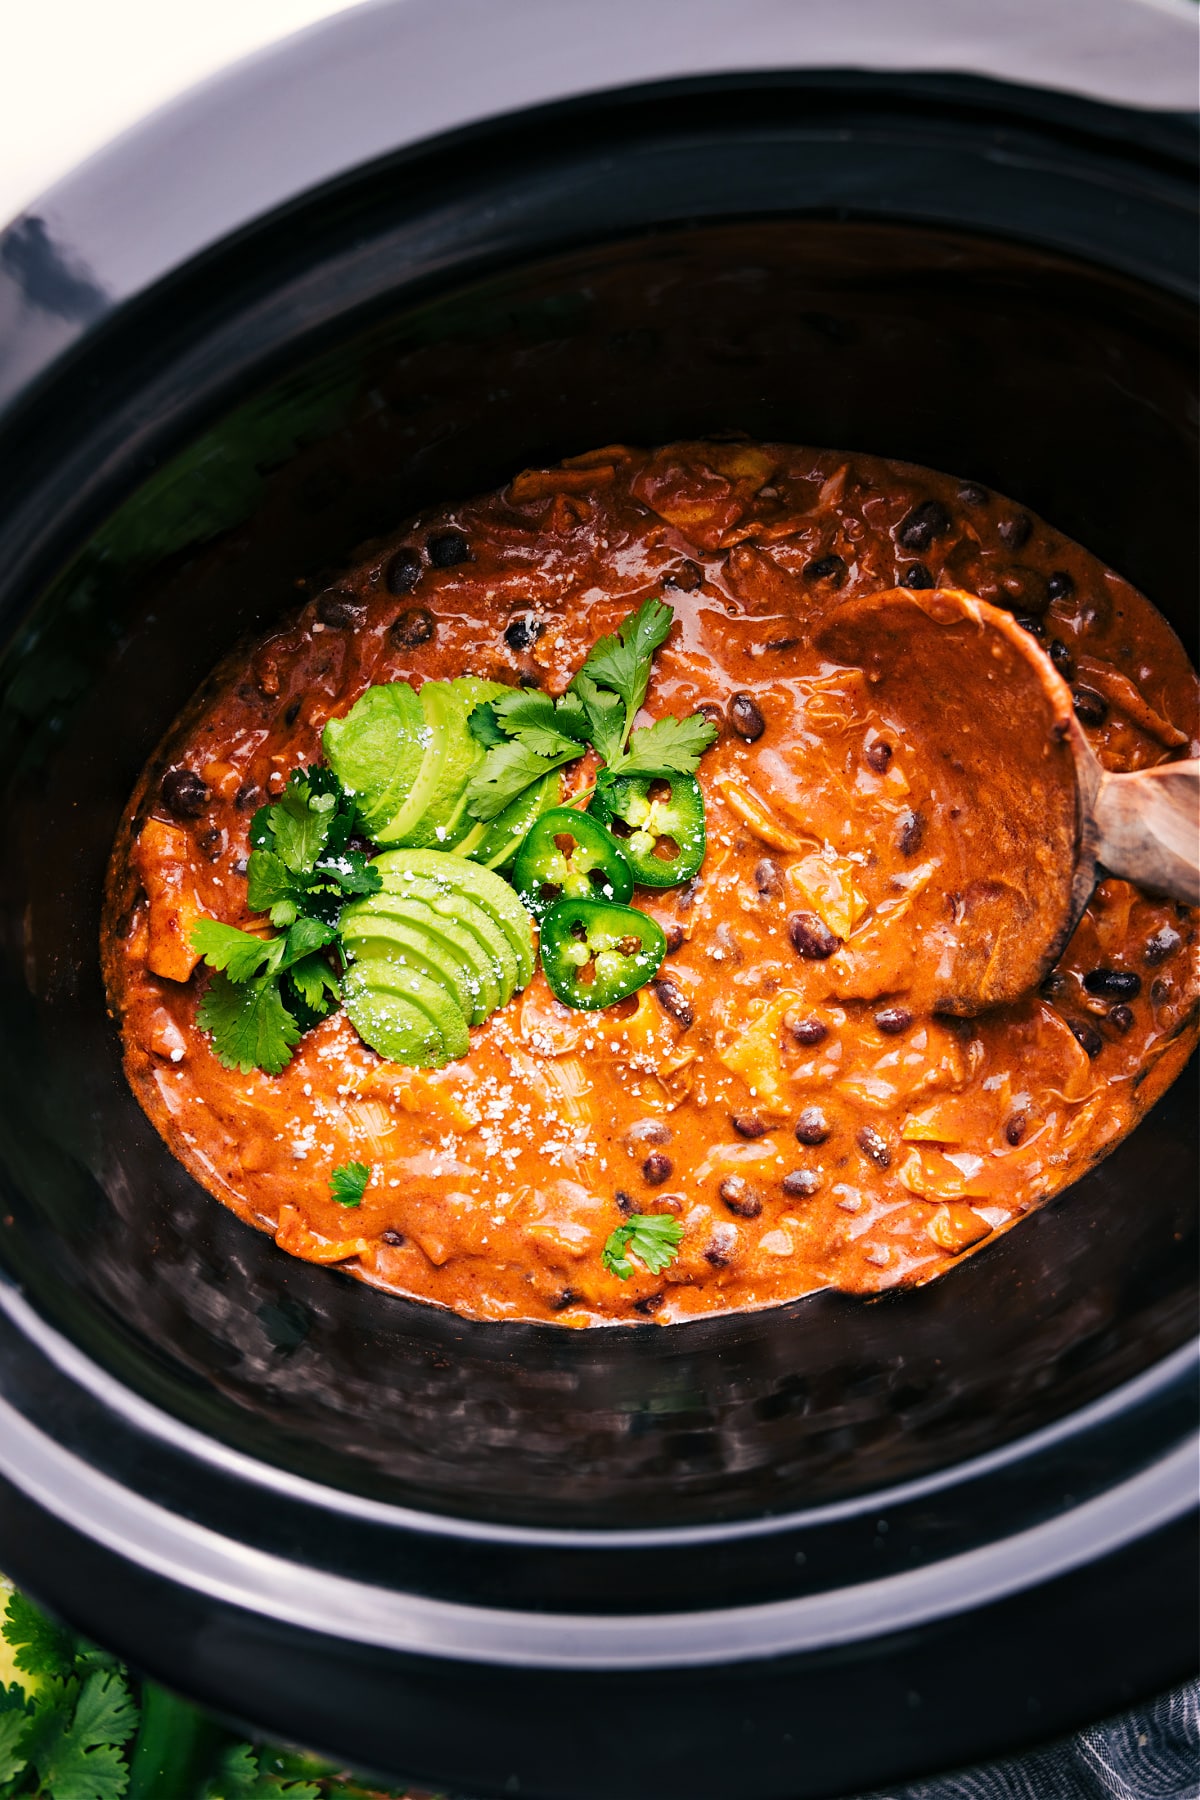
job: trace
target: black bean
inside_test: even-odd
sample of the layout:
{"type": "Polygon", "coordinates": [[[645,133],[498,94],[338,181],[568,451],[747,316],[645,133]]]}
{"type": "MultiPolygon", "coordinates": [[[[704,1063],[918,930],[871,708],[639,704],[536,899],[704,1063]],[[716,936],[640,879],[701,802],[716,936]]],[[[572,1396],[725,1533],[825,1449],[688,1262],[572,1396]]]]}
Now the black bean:
{"type": "Polygon", "coordinates": [[[255,810],[263,804],[265,798],[261,789],[253,781],[247,780],[238,788],[234,801],[235,807],[240,811],[255,810]]]}
{"type": "Polygon", "coordinates": [[[1071,692],[1076,715],[1083,724],[1095,727],[1102,725],[1107,716],[1108,706],[1103,697],[1094,690],[1083,685],[1078,685],[1071,692]]]}
{"type": "Polygon", "coordinates": [[[582,1297],[576,1290],[566,1287],[551,1301],[551,1306],[554,1311],[564,1310],[578,1303],[582,1297]]]}
{"type": "Polygon", "coordinates": [[[315,607],[317,619],[327,627],[341,628],[354,624],[357,614],[355,597],[351,592],[331,591],[318,596],[315,607]]]}
{"type": "Polygon", "coordinates": [[[301,701],[299,697],[290,702],[283,715],[283,724],[289,727],[295,723],[300,711],[301,701]]]}
{"type": "Polygon", "coordinates": [[[925,819],[919,811],[907,810],[899,816],[897,828],[897,844],[901,853],[906,856],[913,856],[919,849],[923,840],[925,828],[925,819]]]}
{"type": "Polygon", "coordinates": [[[1075,585],[1071,574],[1064,570],[1056,570],[1049,575],[1047,583],[1049,593],[1052,601],[1068,597],[1074,592],[1075,585]]]}
{"type": "Polygon", "coordinates": [[[406,1241],[404,1234],[393,1228],[387,1228],[381,1234],[381,1241],[392,1247],[403,1247],[406,1241]]]}
{"type": "Polygon", "coordinates": [[[785,1194],[794,1197],[811,1197],[819,1191],[821,1184],[821,1177],[816,1171],[805,1169],[798,1169],[789,1172],[784,1176],[781,1184],[785,1194]]]}
{"type": "Polygon", "coordinates": [[[695,877],[678,890],[675,903],[677,913],[685,913],[691,910],[700,887],[699,877],[695,877]]]}
{"type": "Polygon", "coordinates": [[[974,483],[966,483],[958,489],[958,498],[966,504],[974,507],[984,505],[990,500],[990,492],[981,485],[974,483]]]}
{"type": "Polygon", "coordinates": [[[755,1114],[739,1113],[731,1116],[730,1122],[735,1132],[740,1136],[747,1139],[757,1139],[765,1135],[768,1129],[767,1123],[755,1114]]]}
{"type": "Polygon", "coordinates": [[[1107,1015],[1109,1023],[1122,1035],[1126,1034],[1133,1026],[1135,1022],[1135,1016],[1131,1008],[1124,1004],[1118,1004],[1110,1009],[1107,1015]]]}
{"type": "Polygon", "coordinates": [[[696,709],[708,722],[714,726],[719,737],[724,728],[725,722],[725,715],[721,706],[715,701],[708,700],[701,703],[696,709]]]}
{"type": "Polygon", "coordinates": [[[675,982],[668,979],[663,979],[653,983],[653,992],[661,1008],[680,1026],[681,1030],[686,1031],[694,1023],[694,1010],[683,991],[675,982]]]}
{"type": "Polygon", "coordinates": [[[1088,993],[1106,998],[1127,1000],[1136,997],[1141,991],[1141,978],[1135,971],[1119,970],[1099,966],[1085,973],[1082,984],[1088,993]]]}
{"type": "Polygon", "coordinates": [[[1150,999],[1153,1006],[1158,1007],[1165,1005],[1171,1001],[1174,991],[1174,984],[1169,978],[1159,977],[1152,982],[1150,992],[1150,999]]]}
{"type": "Polygon", "coordinates": [[[758,892],[764,898],[776,897],[782,892],[783,886],[782,874],[777,864],[769,858],[764,858],[757,863],[754,872],[755,885],[758,892]]]}
{"type": "Polygon", "coordinates": [[[1050,605],[1048,586],[1039,571],[1021,566],[1013,566],[1003,572],[996,593],[987,595],[994,603],[1015,615],[1041,617],[1050,605]]]}
{"type": "Polygon", "coordinates": [[[397,550],[388,564],[385,579],[388,591],[395,595],[403,595],[411,592],[420,577],[422,565],[419,553],[412,547],[405,546],[397,550]]]}
{"type": "Polygon", "coordinates": [[[766,722],[759,708],[750,695],[740,691],[732,696],[729,705],[729,719],[738,735],[748,742],[755,742],[764,734],[766,722]]]}
{"type": "Polygon", "coordinates": [[[685,592],[693,592],[701,586],[703,581],[703,571],[694,561],[686,560],[664,577],[664,585],[685,592]]]}
{"type": "Polygon", "coordinates": [[[635,1198],[626,1191],[619,1189],[615,1191],[615,1201],[620,1211],[627,1216],[637,1211],[638,1204],[635,1198]]]}
{"type": "Polygon", "coordinates": [[[198,841],[199,848],[209,861],[215,863],[220,859],[224,846],[224,834],[217,826],[211,826],[199,834],[198,841]]]}
{"type": "Polygon", "coordinates": [[[642,1165],[642,1174],[645,1181],[651,1186],[660,1186],[669,1178],[673,1171],[672,1160],[660,1151],[654,1151],[647,1156],[642,1165]]]}
{"type": "Polygon", "coordinates": [[[1180,946],[1182,942],[1181,934],[1168,924],[1163,926],[1147,940],[1144,950],[1144,960],[1150,966],[1156,966],[1169,958],[1180,946]]]}
{"type": "Polygon", "coordinates": [[[1045,636],[1045,628],[1043,620],[1031,614],[1014,613],[1014,620],[1025,631],[1039,639],[1045,636]]]}
{"type": "Polygon", "coordinates": [[[950,516],[945,507],[934,498],[922,503],[911,511],[901,523],[897,535],[897,540],[902,547],[918,553],[926,551],[937,538],[945,534],[951,526],[950,516]]]}
{"type": "Polygon", "coordinates": [[[805,579],[811,582],[829,582],[836,586],[840,586],[846,577],[846,566],[844,560],[836,554],[827,554],[808,563],[803,571],[805,579]]]}
{"type": "Polygon", "coordinates": [[[906,589],[915,591],[931,589],[935,586],[934,578],[929,570],[921,563],[916,563],[901,572],[898,585],[906,589]]]}
{"type": "Polygon", "coordinates": [[[1033,528],[1033,521],[1028,513],[1021,512],[999,522],[997,527],[1000,538],[1011,550],[1018,551],[1027,543],[1033,528]]]}
{"type": "Polygon", "coordinates": [[[391,640],[396,646],[404,648],[415,648],[430,641],[435,636],[436,624],[432,613],[425,607],[411,607],[401,612],[394,621],[390,629],[391,640]]]}
{"type": "Polygon", "coordinates": [[[822,1110],[815,1105],[804,1108],[798,1117],[794,1132],[797,1141],[810,1147],[818,1145],[826,1141],[831,1134],[831,1126],[822,1110]]]}
{"type": "Polygon", "coordinates": [[[431,564],[435,567],[444,568],[460,564],[470,559],[470,547],[467,539],[461,531],[450,529],[432,534],[426,539],[426,548],[431,564]]]}
{"type": "Polygon", "coordinates": [[[1029,1122],[1028,1113],[1023,1110],[1016,1110],[1010,1116],[1005,1125],[1004,1132],[1007,1143],[1012,1147],[1017,1147],[1023,1141],[1029,1122]]]}
{"type": "Polygon", "coordinates": [[[729,1210],[739,1217],[752,1218],[759,1216],[762,1211],[762,1199],[741,1176],[731,1175],[722,1180],[718,1188],[718,1195],[729,1210]]]}
{"type": "Polygon", "coordinates": [[[664,1302],[665,1294],[660,1290],[632,1302],[632,1310],[643,1315],[648,1315],[658,1310],[664,1302]]]}
{"type": "Polygon", "coordinates": [[[883,1008],[875,1014],[875,1023],[879,1031],[887,1035],[899,1035],[907,1031],[913,1023],[913,1014],[906,1009],[899,1007],[883,1008]]]}
{"type": "Polygon", "coordinates": [[[831,956],[838,947],[838,940],[822,919],[812,912],[797,912],[789,916],[787,927],[790,942],[799,955],[810,960],[823,960],[831,956]]]}
{"type": "Polygon", "coordinates": [[[881,739],[876,739],[866,749],[866,761],[872,770],[881,774],[886,772],[892,760],[893,752],[891,745],[881,739]]]}
{"type": "Polygon", "coordinates": [[[872,1127],[864,1126],[856,1133],[856,1141],[862,1152],[881,1168],[889,1168],[892,1159],[891,1151],[885,1139],[872,1127]]]}
{"type": "Polygon", "coordinates": [[[1073,681],[1075,673],[1074,660],[1068,647],[1062,640],[1056,638],[1051,640],[1049,647],[1049,655],[1054,666],[1064,681],[1068,683],[1073,681]]]}
{"type": "Polygon", "coordinates": [[[510,622],[504,632],[504,638],[509,647],[515,651],[521,651],[529,648],[541,634],[544,628],[543,622],[529,618],[517,618],[510,622]]]}
{"type": "Polygon", "coordinates": [[[705,1260],[715,1268],[727,1267],[733,1259],[737,1244],[737,1235],[736,1228],[726,1223],[720,1223],[714,1226],[709,1244],[703,1253],[705,1260]]]}
{"type": "Polygon", "coordinates": [[[162,779],[161,794],[163,805],[178,818],[195,818],[200,816],[209,804],[211,796],[208,786],[199,774],[186,767],[170,769],[162,779]]]}
{"type": "Polygon", "coordinates": [[[1067,979],[1061,970],[1056,968],[1049,971],[1040,984],[1039,991],[1043,997],[1052,1000],[1062,995],[1068,986],[1067,979]]]}
{"type": "Polygon", "coordinates": [[[665,927],[665,935],[668,955],[677,951],[682,947],[685,940],[684,928],[681,924],[674,922],[665,927]]]}
{"type": "Polygon", "coordinates": [[[820,1044],[828,1034],[828,1027],[818,1018],[807,1018],[791,1021],[790,1029],[793,1037],[798,1044],[808,1047],[820,1044]]]}
{"type": "Polygon", "coordinates": [[[1095,1058],[1103,1048],[1103,1039],[1100,1033],[1090,1022],[1081,1020],[1068,1020],[1067,1022],[1072,1033],[1089,1058],[1095,1058]]]}

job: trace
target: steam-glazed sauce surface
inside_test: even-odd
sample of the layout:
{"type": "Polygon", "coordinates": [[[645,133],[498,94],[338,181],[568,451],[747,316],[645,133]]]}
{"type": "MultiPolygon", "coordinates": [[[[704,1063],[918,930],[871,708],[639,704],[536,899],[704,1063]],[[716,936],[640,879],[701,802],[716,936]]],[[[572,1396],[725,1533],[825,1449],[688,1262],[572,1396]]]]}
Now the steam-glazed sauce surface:
{"type": "MultiPolygon", "coordinates": [[[[1126,581],[1010,501],[944,475],[860,455],[731,441],[596,451],[556,470],[526,471],[499,493],[417,519],[259,642],[228,657],[177,723],[139,782],[114,846],[104,924],[103,967],[133,1092],[173,1152],[210,1192],[292,1252],[475,1317],[644,1322],[776,1304],[828,1285],[859,1293],[932,1278],[1073,1180],[1126,1133],[1182,1067],[1196,1039],[1195,915],[1106,878],[1042,991],[971,1021],[923,1015],[908,1002],[921,942],[905,920],[932,889],[954,916],[959,828],[929,745],[908,737],[858,673],[819,654],[814,634],[845,600],[884,588],[956,586],[1015,613],[1049,650],[1101,761],[1123,771],[1198,752],[1198,682],[1167,623],[1126,581]],[[648,716],[710,709],[721,734],[701,762],[709,851],[688,887],[633,896],[666,930],[670,950],[655,984],[612,1009],[575,1013],[555,1001],[542,976],[472,1033],[469,1056],[436,1071],[406,1069],[369,1051],[339,1011],[304,1036],[281,1075],[225,1069],[195,1019],[207,975],[189,944],[197,916],[245,926],[248,821],[295,768],[320,759],[322,728],[372,684],[474,675],[561,693],[595,641],[650,595],[667,599],[676,615],[647,699],[648,716]],[[668,1211],[684,1228],[672,1266],[623,1281],[602,1266],[602,1246],[626,1215],[668,1211]],[[330,1171],[353,1159],[373,1170],[362,1204],[350,1211],[330,1197],[330,1171]]],[[[566,787],[587,785],[585,761],[566,787]]]]}

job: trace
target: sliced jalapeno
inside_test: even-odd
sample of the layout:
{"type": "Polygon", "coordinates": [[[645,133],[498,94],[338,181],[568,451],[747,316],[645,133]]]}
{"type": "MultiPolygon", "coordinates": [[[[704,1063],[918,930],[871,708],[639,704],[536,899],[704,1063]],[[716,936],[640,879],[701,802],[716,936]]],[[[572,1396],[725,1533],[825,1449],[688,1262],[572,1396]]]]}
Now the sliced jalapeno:
{"type": "Polygon", "coordinates": [[[693,777],[674,774],[660,777],[619,777],[609,785],[597,789],[589,810],[604,821],[617,839],[637,884],[663,889],[687,881],[700,869],[706,850],[705,811],[702,789],[693,777]]]}
{"type": "Polygon", "coordinates": [[[666,937],[657,922],[642,912],[627,906],[586,899],[563,899],[551,906],[541,925],[541,955],[544,974],[557,999],[574,1009],[597,1010],[629,996],[653,977],[666,953],[666,937]]]}
{"type": "Polygon", "coordinates": [[[631,897],[634,883],[632,871],[613,835],[596,819],[571,807],[557,807],[546,812],[531,828],[518,853],[512,877],[516,891],[528,910],[541,921],[555,903],[563,899],[590,899],[624,903],[631,897]]]}

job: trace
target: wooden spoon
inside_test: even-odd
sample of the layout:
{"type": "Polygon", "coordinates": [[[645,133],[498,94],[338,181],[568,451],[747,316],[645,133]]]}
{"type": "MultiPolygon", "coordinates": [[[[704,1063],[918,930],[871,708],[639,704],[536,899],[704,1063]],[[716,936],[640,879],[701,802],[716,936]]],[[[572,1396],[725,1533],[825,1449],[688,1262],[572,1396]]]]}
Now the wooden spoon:
{"type": "Polygon", "coordinates": [[[940,823],[936,874],[903,921],[917,943],[906,994],[919,1009],[968,1015],[1014,1001],[1037,987],[1062,953],[1097,881],[1097,864],[1149,891],[1200,905],[1200,763],[1188,760],[1118,775],[1103,770],[1075,716],[1071,692],[1037,642],[1006,613],[958,589],[893,589],[848,602],[820,629],[816,644],[830,659],[863,669],[872,703],[896,721],[930,780],[931,808],[940,823]]]}

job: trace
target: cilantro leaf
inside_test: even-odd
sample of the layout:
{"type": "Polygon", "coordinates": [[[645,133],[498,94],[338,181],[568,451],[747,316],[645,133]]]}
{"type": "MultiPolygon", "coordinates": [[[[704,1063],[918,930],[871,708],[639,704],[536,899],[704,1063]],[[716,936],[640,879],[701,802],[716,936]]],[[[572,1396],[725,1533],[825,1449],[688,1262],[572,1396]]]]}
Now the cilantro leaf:
{"type": "Polygon", "coordinates": [[[48,1618],[19,1592],[9,1594],[0,1634],[15,1653],[13,1660],[16,1669],[33,1676],[62,1677],[69,1675],[74,1665],[74,1641],[67,1629],[48,1618]]]}
{"type": "Polygon", "coordinates": [[[630,1257],[636,1257],[651,1274],[658,1274],[674,1261],[684,1234],[684,1226],[669,1214],[635,1215],[610,1234],[601,1253],[604,1268],[625,1281],[635,1272],[630,1257]]]}
{"type": "Polygon", "coordinates": [[[274,841],[275,852],[287,868],[297,874],[310,873],[326,844],[337,803],[336,796],[328,792],[314,792],[308,778],[294,770],[279,801],[269,808],[268,822],[274,841]]]}
{"type": "Polygon", "coordinates": [[[322,920],[310,917],[301,917],[289,929],[283,942],[283,950],[276,966],[280,972],[288,970],[334,940],[337,934],[334,927],[322,920]]]}
{"type": "Polygon", "coordinates": [[[250,855],[247,868],[247,905],[252,912],[270,911],[279,902],[296,902],[295,877],[275,852],[269,849],[254,849],[250,855]]]}
{"type": "Polygon", "coordinates": [[[57,1800],[119,1800],[128,1783],[128,1766],[120,1748],[137,1728],[138,1713],[123,1677],[112,1670],[95,1670],[81,1685],[74,1679],[50,1682],[36,1697],[24,1747],[39,1776],[40,1791],[57,1800]]]}
{"type": "Polygon", "coordinates": [[[486,748],[492,748],[507,741],[505,733],[500,729],[491,703],[484,702],[476,706],[467,717],[468,729],[477,742],[486,748]]]}
{"type": "Polygon", "coordinates": [[[507,741],[489,751],[467,790],[468,810],[471,817],[486,822],[495,818],[529,786],[565,763],[575,760],[581,753],[580,746],[572,740],[569,750],[556,756],[540,756],[516,741],[507,741]]]}
{"type": "Polygon", "coordinates": [[[333,1010],[341,996],[340,981],[324,958],[315,953],[298,961],[288,970],[287,979],[294,989],[299,1005],[309,1017],[300,1021],[306,1030],[333,1010]]]}
{"type": "Polygon", "coordinates": [[[668,636],[673,619],[672,609],[660,600],[650,598],[622,623],[616,635],[601,638],[591,649],[580,672],[598,686],[610,689],[620,697],[625,709],[624,733],[627,738],[635,716],[644,701],[649,684],[654,653],[668,636]]]}
{"type": "Polygon", "coordinates": [[[211,968],[225,972],[232,983],[245,983],[264,971],[273,972],[282,954],[281,940],[266,939],[205,916],[197,921],[191,931],[191,943],[211,968]]]}
{"type": "Polygon", "coordinates": [[[265,1758],[269,1753],[244,1744],[231,1747],[220,1758],[217,1774],[209,1781],[204,1790],[205,1800],[321,1800],[323,1790],[313,1782],[289,1780],[286,1772],[278,1775],[261,1767],[259,1758],[265,1758]]]}
{"type": "Polygon", "coordinates": [[[358,1162],[348,1162],[335,1168],[330,1176],[329,1185],[332,1198],[339,1204],[346,1207],[355,1207],[360,1204],[372,1174],[371,1166],[358,1162]]]}
{"type": "Polygon", "coordinates": [[[680,719],[669,715],[633,732],[626,752],[610,765],[613,773],[623,775],[644,775],[695,774],[702,752],[716,739],[716,727],[700,713],[680,719]]]}
{"type": "Polygon", "coordinates": [[[623,706],[618,696],[599,688],[592,679],[581,671],[574,677],[569,692],[574,693],[585,714],[591,741],[602,761],[608,764],[622,753],[625,736],[625,718],[623,706]]]}
{"type": "Polygon", "coordinates": [[[29,1720],[30,1707],[21,1688],[16,1683],[5,1689],[0,1687],[0,1786],[14,1780],[26,1766],[28,1760],[23,1747],[29,1720]]]}
{"type": "Polygon", "coordinates": [[[542,691],[516,688],[492,702],[495,716],[505,731],[537,754],[551,756],[571,752],[574,745],[576,755],[582,754],[587,742],[588,720],[578,695],[566,694],[556,701],[542,691]]]}
{"type": "Polygon", "coordinates": [[[315,872],[324,882],[337,888],[342,894],[355,896],[371,894],[382,889],[382,876],[371,860],[361,850],[343,850],[334,857],[324,857],[317,863],[315,872]]]}
{"type": "Polygon", "coordinates": [[[279,1074],[291,1059],[291,1051],[301,1035],[300,1026],[284,1005],[277,980],[265,977],[239,986],[231,982],[223,972],[212,975],[197,1013],[197,1025],[211,1034],[214,1053],[224,1067],[247,1073],[257,1068],[272,1074],[279,1074]]]}

